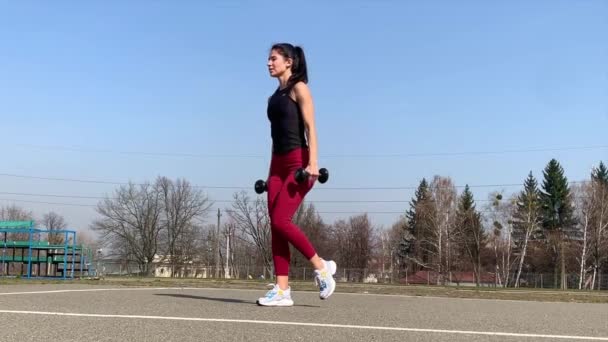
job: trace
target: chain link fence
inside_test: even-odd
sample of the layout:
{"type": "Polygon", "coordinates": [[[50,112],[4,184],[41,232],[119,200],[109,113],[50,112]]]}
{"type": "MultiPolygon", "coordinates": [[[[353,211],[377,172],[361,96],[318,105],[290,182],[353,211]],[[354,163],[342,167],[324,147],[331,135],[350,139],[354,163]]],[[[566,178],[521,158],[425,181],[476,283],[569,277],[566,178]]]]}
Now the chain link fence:
{"type": "MultiPolygon", "coordinates": [[[[173,266],[169,263],[153,263],[148,265],[149,275],[146,271],[146,266],[131,262],[112,260],[96,260],[96,276],[111,277],[138,277],[177,278],[263,280],[271,281],[274,277],[271,269],[258,266],[245,265],[225,267],[225,265],[217,269],[213,265],[191,263],[173,266]]],[[[403,270],[398,271],[384,270],[345,268],[338,268],[335,278],[337,282],[418,285],[477,286],[473,272],[452,272],[443,279],[437,272],[426,270],[414,272],[403,270]]],[[[561,277],[556,278],[552,273],[521,273],[519,284],[520,288],[559,289],[561,285],[561,277]]],[[[587,276],[582,283],[582,289],[608,290],[608,274],[599,272],[593,280],[592,274],[587,276]]],[[[290,267],[290,279],[302,281],[314,281],[314,269],[309,267],[290,267]]],[[[480,277],[480,287],[504,287],[503,281],[493,273],[483,273],[480,277]]],[[[567,274],[567,289],[579,289],[579,274],[567,274]]],[[[511,280],[509,287],[514,287],[511,280]]]]}

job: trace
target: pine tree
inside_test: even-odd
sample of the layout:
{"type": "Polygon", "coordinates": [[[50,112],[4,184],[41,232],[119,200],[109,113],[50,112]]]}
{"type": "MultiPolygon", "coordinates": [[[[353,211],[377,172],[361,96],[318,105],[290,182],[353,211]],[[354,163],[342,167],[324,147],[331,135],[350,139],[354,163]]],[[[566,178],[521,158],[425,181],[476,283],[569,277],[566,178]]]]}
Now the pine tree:
{"type": "Polygon", "coordinates": [[[480,277],[481,273],[481,253],[487,239],[487,235],[483,228],[480,213],[477,211],[473,196],[467,184],[464,191],[459,200],[456,216],[457,218],[458,231],[460,236],[460,241],[463,252],[468,256],[473,266],[474,273],[477,286],[479,286],[481,281],[480,277]]]}
{"type": "Polygon", "coordinates": [[[592,180],[601,182],[602,183],[608,185],[608,169],[602,161],[600,161],[600,163],[598,167],[593,169],[592,176],[592,180]]]}
{"type": "Polygon", "coordinates": [[[415,197],[410,202],[410,209],[406,212],[406,216],[410,232],[413,236],[417,236],[417,228],[416,224],[418,220],[416,213],[416,209],[418,204],[424,201],[429,198],[428,184],[425,178],[423,178],[420,183],[415,193],[415,197]]]}
{"type": "MultiPolygon", "coordinates": [[[[564,170],[560,164],[556,159],[551,159],[543,171],[544,179],[541,194],[540,192],[541,207],[543,215],[542,224],[545,233],[545,237],[549,239],[554,250],[554,255],[561,259],[562,290],[566,288],[565,251],[564,240],[574,233],[575,223],[573,206],[567,179],[564,174],[564,170]]],[[[558,265],[556,262],[554,275],[555,284],[557,287],[558,265]]]]}
{"type": "Polygon", "coordinates": [[[540,235],[542,220],[540,202],[540,192],[535,178],[531,171],[524,183],[524,188],[517,197],[516,209],[513,215],[513,239],[519,251],[519,260],[517,272],[515,280],[515,287],[519,287],[519,281],[527,252],[528,244],[530,240],[536,238],[540,235]]]}
{"type": "Polygon", "coordinates": [[[549,231],[566,231],[573,226],[575,222],[573,214],[574,210],[567,179],[564,174],[564,170],[557,160],[552,159],[548,164],[543,172],[544,177],[542,189],[540,196],[543,213],[543,228],[549,231]]]}
{"type": "Polygon", "coordinates": [[[515,242],[520,241],[528,228],[526,226],[528,222],[532,223],[532,222],[536,223],[537,229],[531,232],[533,236],[540,237],[542,225],[541,207],[540,198],[540,191],[538,188],[538,183],[531,170],[524,182],[524,189],[519,194],[517,198],[517,203],[516,210],[513,216],[514,229],[513,233],[515,242]]]}
{"type": "Polygon", "coordinates": [[[429,261],[429,248],[428,244],[429,224],[429,205],[432,200],[428,183],[423,177],[415,193],[415,197],[410,202],[410,207],[406,214],[406,222],[404,225],[404,233],[399,244],[399,254],[404,257],[407,256],[420,265],[426,265],[429,261]]]}

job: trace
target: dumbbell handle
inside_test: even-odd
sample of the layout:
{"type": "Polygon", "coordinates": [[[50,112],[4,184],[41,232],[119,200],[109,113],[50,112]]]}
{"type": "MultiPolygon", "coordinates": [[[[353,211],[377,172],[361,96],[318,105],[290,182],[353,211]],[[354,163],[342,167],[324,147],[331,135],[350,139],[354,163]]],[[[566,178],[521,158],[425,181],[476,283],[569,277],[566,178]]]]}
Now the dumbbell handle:
{"type": "MultiPolygon", "coordinates": [[[[299,168],[295,173],[295,178],[297,182],[301,182],[303,181],[310,176],[308,172],[303,168],[299,168]]],[[[328,170],[325,168],[320,168],[319,171],[318,181],[321,183],[325,183],[328,180],[329,174],[328,170]]]]}

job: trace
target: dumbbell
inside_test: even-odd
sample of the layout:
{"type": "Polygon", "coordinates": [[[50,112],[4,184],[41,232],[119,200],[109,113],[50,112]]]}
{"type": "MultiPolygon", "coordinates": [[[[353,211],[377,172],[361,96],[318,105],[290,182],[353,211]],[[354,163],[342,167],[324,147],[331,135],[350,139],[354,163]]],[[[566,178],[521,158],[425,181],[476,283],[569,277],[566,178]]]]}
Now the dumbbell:
{"type": "Polygon", "coordinates": [[[260,179],[258,180],[257,180],[254,187],[255,191],[257,194],[261,194],[266,191],[267,191],[267,184],[264,180],[260,179]]]}
{"type": "MultiPolygon", "coordinates": [[[[255,182],[254,189],[257,194],[261,194],[267,191],[267,184],[265,180],[260,179],[255,182]]],[[[306,179],[309,177],[308,171],[307,173],[304,168],[299,168],[295,173],[295,179],[298,183],[302,183],[306,179]]],[[[329,175],[329,171],[325,168],[320,168],[319,171],[319,175],[318,180],[320,183],[324,183],[328,181],[329,175]]]]}
{"type": "MultiPolygon", "coordinates": [[[[301,183],[309,177],[310,175],[306,172],[304,168],[299,168],[295,173],[295,180],[299,183],[301,183]]],[[[319,174],[318,181],[321,183],[326,183],[329,177],[329,172],[326,168],[322,168],[320,169],[319,170],[319,174]]]]}

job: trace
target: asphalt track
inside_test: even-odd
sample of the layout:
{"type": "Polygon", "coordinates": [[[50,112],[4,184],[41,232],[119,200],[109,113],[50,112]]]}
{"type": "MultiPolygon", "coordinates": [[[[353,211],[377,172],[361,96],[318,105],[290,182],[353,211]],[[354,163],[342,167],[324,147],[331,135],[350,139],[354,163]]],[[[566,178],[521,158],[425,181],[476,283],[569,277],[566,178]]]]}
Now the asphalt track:
{"type": "Polygon", "coordinates": [[[291,292],[296,306],[285,308],[258,307],[254,302],[265,290],[208,289],[200,288],[146,288],[67,285],[2,285],[0,289],[0,341],[200,341],[427,341],[608,341],[608,304],[559,303],[474,299],[464,299],[335,293],[329,300],[321,301],[315,292],[291,292]]]}

